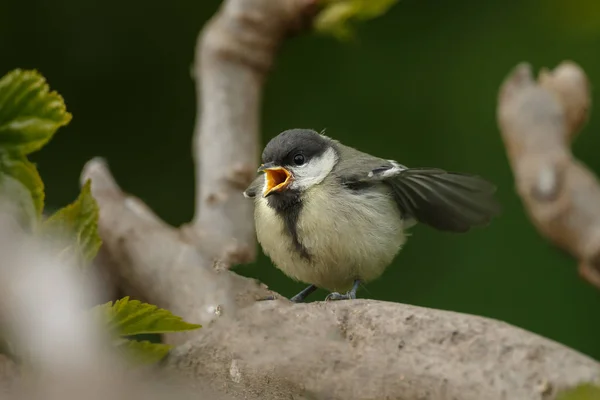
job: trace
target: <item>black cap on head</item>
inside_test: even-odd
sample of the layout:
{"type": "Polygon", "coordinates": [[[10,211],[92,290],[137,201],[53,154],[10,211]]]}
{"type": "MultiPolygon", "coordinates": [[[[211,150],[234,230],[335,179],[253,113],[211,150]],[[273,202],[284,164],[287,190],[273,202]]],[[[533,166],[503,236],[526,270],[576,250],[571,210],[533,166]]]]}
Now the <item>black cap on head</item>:
{"type": "Polygon", "coordinates": [[[326,151],[331,145],[328,139],[317,132],[309,129],[291,129],[282,132],[271,140],[266,146],[262,154],[262,162],[267,163],[272,162],[277,165],[293,165],[294,156],[301,153],[307,160],[320,155],[326,151]]]}

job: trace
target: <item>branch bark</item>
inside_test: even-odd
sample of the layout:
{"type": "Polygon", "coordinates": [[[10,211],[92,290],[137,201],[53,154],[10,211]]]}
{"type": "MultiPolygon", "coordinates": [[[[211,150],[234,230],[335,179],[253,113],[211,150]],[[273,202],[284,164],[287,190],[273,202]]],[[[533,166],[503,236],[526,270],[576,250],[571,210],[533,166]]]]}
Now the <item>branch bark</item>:
{"type": "Polygon", "coordinates": [[[300,30],[314,10],[315,0],[291,0],[281,1],[263,0],[245,1],[225,1],[222,8],[208,24],[199,38],[196,53],[196,67],[198,106],[196,127],[194,138],[197,183],[196,188],[196,213],[193,223],[193,231],[204,254],[211,255],[227,265],[249,262],[254,259],[256,246],[253,225],[253,205],[240,195],[255,176],[260,152],[259,122],[263,83],[273,64],[276,51],[284,37],[300,30]]]}
{"type": "Polygon", "coordinates": [[[261,86],[281,41],[300,26],[315,8],[311,0],[227,0],[200,37],[198,72],[201,116],[197,124],[194,149],[198,169],[196,216],[191,226],[176,229],[164,223],[140,200],[120,190],[104,161],[94,158],[84,168],[81,180],[91,179],[93,194],[100,206],[99,226],[105,257],[127,292],[172,311],[190,322],[202,323],[203,329],[189,334],[167,335],[166,341],[179,345],[166,362],[167,369],[192,378],[200,386],[208,385],[237,399],[452,399],[548,399],[560,389],[600,377],[600,365],[594,360],[564,346],[499,321],[469,315],[384,302],[362,300],[325,303],[293,304],[278,295],[276,301],[256,302],[270,293],[263,284],[228,271],[228,265],[252,259],[254,242],[251,204],[242,202],[241,189],[256,167],[261,86]]]}
{"type": "Polygon", "coordinates": [[[527,64],[521,64],[507,77],[500,90],[498,108],[498,121],[516,182],[516,188],[533,223],[541,234],[558,246],[572,254],[579,262],[579,271],[589,282],[600,288],[600,187],[597,176],[571,154],[570,144],[586,121],[591,101],[588,78],[580,67],[572,62],[563,62],[553,71],[543,70],[536,83],[532,76],[531,67],[527,64]]]}

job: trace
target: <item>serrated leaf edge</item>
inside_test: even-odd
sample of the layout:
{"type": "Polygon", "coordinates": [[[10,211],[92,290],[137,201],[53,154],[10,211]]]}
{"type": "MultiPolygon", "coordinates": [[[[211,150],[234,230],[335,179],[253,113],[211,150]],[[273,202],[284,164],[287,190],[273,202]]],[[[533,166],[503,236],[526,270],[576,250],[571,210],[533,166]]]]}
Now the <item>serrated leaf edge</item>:
{"type": "Polygon", "coordinates": [[[202,328],[201,324],[194,324],[184,321],[183,318],[174,314],[170,311],[148,303],[144,303],[138,300],[130,300],[129,295],[119,299],[114,302],[110,301],[96,307],[106,307],[106,312],[110,314],[111,319],[110,323],[110,329],[114,329],[118,331],[121,336],[130,336],[142,334],[159,334],[185,332],[202,328]],[[143,329],[121,333],[121,327],[127,324],[131,324],[132,320],[152,314],[161,313],[163,318],[165,317],[180,325],[179,329],[143,329]],[[121,319],[119,317],[120,313],[129,305],[135,307],[144,306],[144,308],[135,313],[131,313],[121,319]]]}
{"type": "MultiPolygon", "coordinates": [[[[25,69],[17,68],[8,72],[0,78],[0,88],[3,82],[8,82],[12,79],[18,79],[22,81],[21,83],[26,82],[30,80],[32,85],[36,87],[40,87],[39,92],[48,98],[45,108],[51,105],[56,106],[56,111],[60,114],[61,118],[56,120],[51,120],[55,127],[54,131],[47,137],[42,140],[38,140],[36,144],[26,151],[9,151],[15,154],[27,155],[38,151],[46,145],[54,136],[59,129],[69,124],[73,117],[71,113],[67,111],[66,103],[62,95],[55,90],[50,90],[50,87],[45,76],[36,69],[25,69]]],[[[13,93],[17,91],[20,85],[16,85],[12,92],[5,98],[9,101],[13,93]]]]}

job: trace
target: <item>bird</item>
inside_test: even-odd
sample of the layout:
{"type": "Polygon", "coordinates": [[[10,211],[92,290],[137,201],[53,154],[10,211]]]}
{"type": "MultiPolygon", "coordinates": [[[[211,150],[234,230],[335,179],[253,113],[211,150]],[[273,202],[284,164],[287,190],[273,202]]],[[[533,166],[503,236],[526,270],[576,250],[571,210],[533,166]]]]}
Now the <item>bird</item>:
{"type": "Polygon", "coordinates": [[[326,301],[355,299],[359,287],[380,277],[405,245],[410,228],[420,223],[444,232],[464,233],[475,227],[484,227],[500,214],[501,206],[495,197],[496,186],[480,176],[425,167],[409,168],[395,161],[377,157],[358,150],[315,130],[298,128],[285,130],[270,140],[264,148],[256,177],[243,193],[244,197],[254,200],[254,222],[257,241],[275,266],[292,279],[310,285],[289,300],[296,303],[304,302],[309,295],[319,288],[328,290],[326,301]]]}

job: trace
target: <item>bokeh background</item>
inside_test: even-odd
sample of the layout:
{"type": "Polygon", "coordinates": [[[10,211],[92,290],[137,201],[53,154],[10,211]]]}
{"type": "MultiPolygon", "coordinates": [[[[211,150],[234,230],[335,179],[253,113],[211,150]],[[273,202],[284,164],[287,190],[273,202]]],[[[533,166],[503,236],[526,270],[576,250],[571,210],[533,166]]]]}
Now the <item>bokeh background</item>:
{"type": "MultiPolygon", "coordinates": [[[[496,98],[499,85],[512,68],[521,61],[530,61],[536,70],[570,58],[580,64],[596,86],[600,80],[600,3],[595,0],[454,0],[402,0],[385,16],[359,27],[357,40],[349,44],[311,33],[287,42],[267,83],[263,113],[263,142],[290,127],[326,128],[328,134],[362,150],[412,166],[432,166],[481,174],[498,184],[504,214],[488,228],[454,236],[418,226],[406,246],[384,277],[362,289],[358,296],[477,314],[500,319],[564,343],[600,360],[600,291],[579,278],[574,260],[542,239],[531,225],[514,190],[514,184],[496,123],[496,98]]],[[[0,5],[0,75],[16,67],[38,69],[63,96],[74,117],[71,125],[60,130],[51,143],[34,156],[47,186],[47,200],[50,207],[64,206],[78,195],[78,177],[84,163],[93,156],[105,156],[122,188],[142,198],[164,219],[177,226],[193,217],[193,169],[190,146],[195,116],[195,93],[191,73],[196,35],[220,4],[217,0],[128,1],[104,0],[1,0],[0,5]]],[[[262,255],[255,264],[236,267],[239,273],[261,279],[272,288],[290,297],[305,286],[284,276],[262,255]]],[[[600,173],[600,116],[594,103],[591,120],[573,146],[577,156],[600,173]]],[[[319,290],[311,300],[321,299],[327,294],[319,290]]]]}

